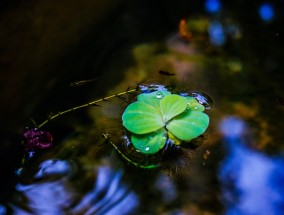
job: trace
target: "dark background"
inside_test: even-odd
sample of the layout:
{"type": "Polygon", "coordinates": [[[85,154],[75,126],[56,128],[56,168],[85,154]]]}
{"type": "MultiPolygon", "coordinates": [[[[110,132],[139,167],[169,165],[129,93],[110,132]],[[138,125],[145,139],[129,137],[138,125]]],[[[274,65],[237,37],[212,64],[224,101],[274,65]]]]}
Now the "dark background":
{"type": "MultiPolygon", "coordinates": [[[[116,85],[123,77],[125,69],[135,63],[130,51],[131,47],[138,43],[153,42],[162,40],[176,30],[179,20],[184,17],[192,17],[196,15],[213,16],[205,10],[203,1],[145,0],[132,1],[128,0],[120,0],[112,1],[108,0],[58,1],[1,1],[0,16],[0,78],[1,82],[0,93],[1,106],[0,110],[1,134],[0,154],[1,176],[0,197],[5,202],[13,188],[13,184],[16,179],[14,172],[21,160],[22,151],[21,140],[21,134],[27,126],[33,127],[30,117],[39,123],[47,118],[48,114],[89,101],[94,96],[98,98],[104,95],[108,89],[116,85]],[[77,88],[70,88],[69,84],[73,81],[89,79],[98,78],[93,84],[77,88]],[[116,70],[110,69],[112,63],[116,65],[116,70]],[[119,62],[122,56],[124,60],[119,62]]],[[[235,1],[222,1],[222,10],[221,19],[228,17],[235,20],[242,29],[243,36],[237,46],[229,43],[222,48],[227,55],[236,54],[248,65],[248,72],[245,77],[246,91],[242,98],[243,102],[258,99],[262,114],[277,115],[269,122],[272,127],[283,128],[283,121],[277,119],[278,114],[282,114],[279,118],[283,117],[283,73],[284,45],[283,40],[284,30],[283,25],[284,7],[283,0],[267,1],[274,5],[275,15],[273,21],[266,23],[259,18],[258,7],[263,1],[259,0],[251,1],[239,0],[235,1]],[[277,112],[273,112],[273,106],[277,106],[277,112]]],[[[215,93],[221,92],[232,98],[239,97],[238,88],[226,89],[226,78],[222,79],[207,78],[222,84],[215,93]]],[[[284,147],[272,145],[265,150],[272,154],[280,151],[284,147]]],[[[60,122],[58,127],[62,126],[61,131],[72,131],[72,127],[60,122]]],[[[88,122],[88,117],[84,115],[77,119],[80,122],[88,122]]],[[[272,133],[276,136],[279,130],[272,129],[272,133]]]]}

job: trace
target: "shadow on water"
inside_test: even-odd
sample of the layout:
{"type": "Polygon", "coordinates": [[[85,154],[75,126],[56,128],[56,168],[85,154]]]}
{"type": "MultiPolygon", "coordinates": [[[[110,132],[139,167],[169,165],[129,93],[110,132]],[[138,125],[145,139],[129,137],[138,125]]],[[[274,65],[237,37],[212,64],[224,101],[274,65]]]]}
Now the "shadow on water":
{"type": "MultiPolygon", "coordinates": [[[[21,1],[5,2],[1,8],[0,36],[2,41],[0,54],[1,70],[1,131],[0,167],[2,182],[0,186],[0,214],[161,214],[165,215],[180,214],[237,214],[252,215],[281,214],[284,208],[283,187],[284,176],[281,170],[283,163],[283,100],[284,94],[283,57],[283,16],[284,6],[281,1],[225,2],[217,0],[195,1],[138,1],[120,0],[115,2],[86,0],[79,4],[53,1],[49,3],[32,1],[26,4],[21,1]],[[172,87],[173,92],[194,93],[203,92],[209,95],[213,101],[198,101],[214,103],[214,107],[206,112],[211,120],[206,133],[185,149],[163,154],[163,159],[153,155],[152,161],[163,163],[159,168],[147,169],[138,167],[124,157],[116,150],[125,145],[125,152],[137,156],[126,144],[127,133],[122,129],[121,116],[128,103],[136,100],[136,93],[111,98],[91,106],[60,116],[43,126],[43,133],[39,133],[28,148],[22,145],[22,133],[61,111],[94,100],[136,88],[140,84],[162,84],[172,87]],[[82,84],[81,80],[90,80],[82,84]]],[[[148,164],[150,159],[138,155],[134,160],[140,164],[148,164]]]]}

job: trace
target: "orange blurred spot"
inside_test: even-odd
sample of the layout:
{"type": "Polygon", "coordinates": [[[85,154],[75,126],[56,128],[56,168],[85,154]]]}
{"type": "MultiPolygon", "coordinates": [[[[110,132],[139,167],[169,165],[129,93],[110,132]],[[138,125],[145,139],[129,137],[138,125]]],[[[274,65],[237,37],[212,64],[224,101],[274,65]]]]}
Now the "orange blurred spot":
{"type": "Polygon", "coordinates": [[[188,42],[192,40],[192,36],[191,32],[190,32],[186,22],[186,18],[185,20],[184,18],[180,20],[179,25],[179,36],[184,40],[188,41],[188,42]]]}

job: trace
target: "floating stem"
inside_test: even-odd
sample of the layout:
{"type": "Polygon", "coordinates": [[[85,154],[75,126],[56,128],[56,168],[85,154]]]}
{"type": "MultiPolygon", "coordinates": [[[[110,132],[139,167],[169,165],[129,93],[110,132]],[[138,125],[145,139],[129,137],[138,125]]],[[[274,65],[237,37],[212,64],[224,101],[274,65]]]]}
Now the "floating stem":
{"type": "Polygon", "coordinates": [[[121,98],[121,96],[126,94],[135,92],[137,91],[137,87],[136,89],[131,89],[124,92],[123,92],[109,96],[93,101],[88,103],[71,108],[60,112],[54,115],[52,115],[46,120],[40,124],[39,124],[37,128],[41,128],[42,127],[50,121],[53,120],[58,117],[66,114],[67,113],[75,111],[79,109],[85,108],[86,107],[91,106],[103,101],[107,101],[108,100],[116,97],[121,98]]]}

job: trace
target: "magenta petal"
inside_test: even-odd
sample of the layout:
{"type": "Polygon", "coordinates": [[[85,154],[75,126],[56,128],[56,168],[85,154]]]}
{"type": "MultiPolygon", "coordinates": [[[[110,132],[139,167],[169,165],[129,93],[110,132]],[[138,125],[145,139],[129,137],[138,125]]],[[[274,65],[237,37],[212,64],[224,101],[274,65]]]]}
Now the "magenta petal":
{"type": "Polygon", "coordinates": [[[24,132],[23,135],[25,139],[24,144],[24,149],[26,152],[33,151],[37,149],[39,149],[48,148],[52,146],[53,142],[53,138],[50,132],[44,131],[39,130],[35,128],[36,129],[30,129],[24,132]]]}

